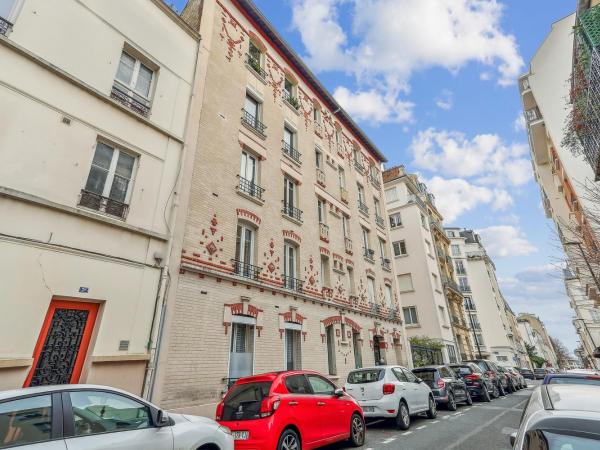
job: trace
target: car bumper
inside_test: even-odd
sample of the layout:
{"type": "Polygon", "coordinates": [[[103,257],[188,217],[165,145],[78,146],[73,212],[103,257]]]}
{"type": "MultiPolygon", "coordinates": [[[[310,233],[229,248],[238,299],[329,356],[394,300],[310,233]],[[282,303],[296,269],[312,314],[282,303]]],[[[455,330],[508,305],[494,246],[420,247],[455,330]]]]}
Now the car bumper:
{"type": "Polygon", "coordinates": [[[357,401],[363,410],[364,417],[367,418],[380,417],[384,417],[389,418],[396,417],[397,413],[398,405],[398,400],[394,398],[384,399],[368,401],[369,400],[357,401]]]}
{"type": "Polygon", "coordinates": [[[484,391],[483,389],[483,385],[479,384],[481,385],[475,386],[471,385],[467,385],[467,389],[468,389],[470,395],[473,396],[478,397],[483,396],[484,391]]]}
{"type": "Polygon", "coordinates": [[[237,422],[232,422],[224,421],[218,422],[222,425],[229,428],[232,432],[239,431],[249,431],[249,439],[243,440],[233,440],[235,450],[275,450],[278,437],[273,423],[269,423],[271,419],[265,419],[261,426],[251,423],[257,421],[237,422]]]}
{"type": "Polygon", "coordinates": [[[445,389],[442,390],[438,389],[436,390],[432,390],[436,403],[441,404],[445,404],[447,403],[449,398],[448,393],[449,392],[445,389]]]}

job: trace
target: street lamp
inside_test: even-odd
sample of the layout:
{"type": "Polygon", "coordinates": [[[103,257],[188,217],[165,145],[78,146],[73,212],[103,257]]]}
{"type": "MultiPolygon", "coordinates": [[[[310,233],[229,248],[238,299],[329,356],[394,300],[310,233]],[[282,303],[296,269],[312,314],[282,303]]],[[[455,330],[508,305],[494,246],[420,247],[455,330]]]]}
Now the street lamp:
{"type": "Polygon", "coordinates": [[[571,242],[563,242],[564,247],[565,246],[574,245],[578,247],[581,254],[585,262],[592,277],[597,290],[600,292],[600,284],[598,279],[587,257],[586,256],[582,246],[582,243],[578,241],[573,241],[571,242]]]}

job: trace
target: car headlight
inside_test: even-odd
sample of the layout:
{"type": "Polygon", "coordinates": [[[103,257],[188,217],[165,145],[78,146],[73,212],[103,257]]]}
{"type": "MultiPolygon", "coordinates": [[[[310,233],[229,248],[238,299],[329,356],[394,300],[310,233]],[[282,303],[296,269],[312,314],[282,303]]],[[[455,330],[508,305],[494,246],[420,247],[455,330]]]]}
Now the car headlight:
{"type": "Polygon", "coordinates": [[[219,425],[218,429],[224,433],[230,435],[232,434],[232,432],[229,428],[225,426],[219,425]]]}

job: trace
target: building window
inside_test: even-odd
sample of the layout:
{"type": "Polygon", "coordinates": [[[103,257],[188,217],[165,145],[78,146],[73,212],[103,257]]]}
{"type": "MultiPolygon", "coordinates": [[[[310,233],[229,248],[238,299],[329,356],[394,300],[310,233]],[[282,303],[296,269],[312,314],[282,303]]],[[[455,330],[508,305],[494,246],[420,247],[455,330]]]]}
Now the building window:
{"type": "Polygon", "coordinates": [[[456,270],[457,274],[462,275],[466,275],[466,271],[463,260],[456,260],[455,263],[456,270]]]}
{"type": "Polygon", "coordinates": [[[374,256],[374,252],[375,251],[370,248],[370,241],[369,232],[366,228],[362,227],[361,226],[362,231],[363,245],[364,253],[364,257],[370,260],[373,260],[374,256]]]}
{"type": "Polygon", "coordinates": [[[320,278],[321,286],[324,287],[329,287],[331,286],[330,281],[330,274],[329,259],[326,255],[321,255],[320,274],[320,278]]]}
{"type": "Polygon", "coordinates": [[[299,370],[302,368],[301,361],[301,329],[300,325],[290,323],[286,323],[285,336],[285,350],[286,370],[299,370]]]}
{"type": "Polygon", "coordinates": [[[476,345],[483,346],[485,345],[482,333],[474,333],[476,344],[476,345]]]}
{"type": "Polygon", "coordinates": [[[456,350],[454,346],[450,344],[447,344],[447,349],[449,357],[449,361],[451,364],[456,363],[457,363],[457,359],[456,350]]]}
{"type": "Polygon", "coordinates": [[[321,109],[318,105],[314,105],[313,108],[313,121],[317,124],[322,124],[322,113],[321,109]]]}
{"type": "Polygon", "coordinates": [[[79,205],[84,207],[93,209],[125,220],[128,211],[134,172],[137,158],[126,152],[108,145],[98,141],[85,187],[82,191],[79,205]]]}
{"type": "Polygon", "coordinates": [[[326,223],[326,207],[325,203],[322,199],[318,198],[317,201],[318,217],[319,223],[324,224],[326,223]]]}
{"type": "Polygon", "coordinates": [[[402,226],[401,214],[399,213],[395,213],[389,216],[390,225],[390,228],[394,228],[397,227],[402,226]]]}
{"type": "Polygon", "coordinates": [[[590,309],[591,317],[592,321],[595,323],[600,323],[600,312],[594,309],[592,309],[591,311],[590,309]]]}
{"type": "Polygon", "coordinates": [[[358,183],[357,185],[358,195],[359,202],[364,203],[366,203],[365,193],[364,188],[361,184],[358,183]]]}
{"type": "Polygon", "coordinates": [[[386,284],[384,290],[386,301],[387,306],[391,308],[393,305],[393,301],[392,290],[391,286],[386,284]]]}
{"type": "Polygon", "coordinates": [[[236,316],[232,325],[232,333],[230,349],[230,354],[229,375],[230,381],[253,374],[254,346],[254,333],[255,327],[253,318],[242,316],[236,316]]]}
{"type": "Polygon", "coordinates": [[[357,369],[362,368],[362,348],[361,344],[360,335],[357,331],[353,331],[352,336],[352,341],[354,353],[355,367],[357,369]]]}
{"type": "Polygon", "coordinates": [[[348,291],[352,296],[355,292],[355,284],[353,268],[351,266],[347,266],[348,284],[349,284],[348,289],[348,291]]]}
{"type": "Polygon", "coordinates": [[[407,255],[407,251],[405,242],[406,241],[402,240],[401,241],[397,241],[392,243],[394,254],[395,257],[403,256],[407,255]]]}
{"type": "Polygon", "coordinates": [[[318,169],[322,169],[323,163],[323,158],[322,153],[317,147],[315,150],[315,160],[316,168],[318,169]]]}
{"type": "Polygon", "coordinates": [[[247,126],[253,131],[264,137],[264,133],[267,127],[261,122],[262,110],[262,106],[261,102],[248,93],[246,93],[242,117],[242,123],[247,126]]]}
{"type": "Polygon", "coordinates": [[[416,306],[408,306],[410,307],[405,307],[403,308],[404,320],[406,325],[413,325],[418,324],[418,318],[417,313],[416,306]]]}
{"type": "Polygon", "coordinates": [[[408,292],[414,290],[411,273],[405,273],[407,274],[402,274],[398,275],[398,279],[399,291],[402,292],[408,292]]]}
{"type": "Polygon", "coordinates": [[[383,227],[383,219],[381,213],[381,208],[380,203],[378,199],[374,197],[373,199],[375,212],[376,218],[376,220],[381,222],[381,223],[383,227]]]}
{"type": "Polygon", "coordinates": [[[284,197],[283,202],[284,206],[282,212],[287,216],[300,221],[302,220],[302,211],[299,210],[296,205],[297,197],[297,186],[296,181],[284,176],[284,197]]]}
{"type": "Polygon", "coordinates": [[[249,42],[249,48],[248,52],[247,61],[248,65],[259,75],[263,78],[267,76],[262,66],[263,62],[263,54],[259,47],[251,39],[249,42]]]}
{"type": "Polygon", "coordinates": [[[346,237],[350,236],[349,235],[348,220],[347,216],[343,215],[342,216],[342,222],[341,220],[342,226],[343,236],[346,237]]]}
{"type": "Polygon", "coordinates": [[[300,163],[301,155],[297,148],[297,136],[296,132],[286,125],[284,125],[284,129],[282,145],[284,154],[290,158],[295,162],[299,164],[300,163]]]}
{"type": "Polygon", "coordinates": [[[375,280],[371,277],[367,277],[367,284],[368,298],[370,303],[375,303],[375,280]]]}
{"type": "Polygon", "coordinates": [[[470,292],[471,290],[468,281],[467,277],[461,276],[462,277],[458,277],[459,285],[461,291],[464,292],[470,292]]]}
{"type": "Polygon", "coordinates": [[[464,299],[464,304],[465,310],[476,310],[475,304],[474,303],[471,297],[467,296],[465,296],[464,299]]]}
{"type": "Polygon", "coordinates": [[[336,361],[335,357],[336,353],[335,346],[335,335],[334,326],[332,325],[327,327],[326,332],[327,348],[328,370],[329,375],[337,375],[336,361]]]}
{"type": "Polygon", "coordinates": [[[398,201],[398,193],[397,189],[395,187],[385,190],[385,196],[386,202],[391,203],[398,201]]]}
{"type": "Polygon", "coordinates": [[[111,93],[111,97],[138,113],[146,117],[149,113],[150,107],[150,98],[154,77],[154,71],[138,59],[123,51],[121,55],[120,60],[113,87],[111,93]]]}
{"type": "Polygon", "coordinates": [[[460,246],[456,244],[452,244],[451,247],[452,256],[456,257],[461,255],[461,253],[460,246]]]}
{"type": "Polygon", "coordinates": [[[470,313],[469,315],[470,323],[471,327],[475,330],[480,331],[481,329],[481,327],[477,314],[470,313]]]}
{"type": "Polygon", "coordinates": [[[298,100],[296,96],[296,86],[294,82],[287,77],[286,76],[284,84],[283,95],[284,100],[296,110],[300,107],[299,106],[298,100]]]}
{"type": "Polygon", "coordinates": [[[455,237],[455,235],[454,231],[447,231],[447,236],[450,237],[455,237]]]}
{"type": "Polygon", "coordinates": [[[241,161],[239,183],[239,190],[247,194],[260,200],[262,200],[262,194],[264,191],[258,184],[258,159],[252,154],[244,150],[241,154],[241,161]]]}
{"type": "Polygon", "coordinates": [[[15,22],[16,17],[21,5],[22,0],[0,0],[0,35],[7,35],[15,22]]]}
{"type": "Polygon", "coordinates": [[[341,189],[345,189],[346,185],[345,176],[345,172],[343,168],[342,167],[338,167],[338,176],[339,184],[341,189]]]}
{"type": "Polygon", "coordinates": [[[301,284],[299,280],[297,280],[297,271],[298,251],[297,247],[293,244],[286,241],[284,245],[284,286],[289,289],[296,290],[301,290],[301,284]]]}
{"type": "Polygon", "coordinates": [[[258,268],[254,264],[255,233],[254,229],[244,224],[239,224],[237,227],[236,248],[235,259],[235,273],[238,275],[254,279],[258,277],[258,268]]]}

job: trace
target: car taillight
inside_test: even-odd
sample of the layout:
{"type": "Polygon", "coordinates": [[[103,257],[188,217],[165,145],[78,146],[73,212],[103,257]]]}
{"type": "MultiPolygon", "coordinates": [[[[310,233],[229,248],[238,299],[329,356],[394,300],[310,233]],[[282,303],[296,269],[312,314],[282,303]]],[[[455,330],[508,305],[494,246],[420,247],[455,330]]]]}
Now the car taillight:
{"type": "Polygon", "coordinates": [[[492,371],[486,371],[486,375],[488,375],[490,377],[494,377],[494,372],[492,371]]]}
{"type": "Polygon", "coordinates": [[[395,385],[393,384],[384,384],[383,387],[383,394],[385,395],[389,395],[394,393],[395,391],[395,385]]]}
{"type": "Polygon", "coordinates": [[[222,420],[224,407],[224,403],[222,402],[220,402],[217,406],[215,419],[218,421],[222,420]]]}
{"type": "Polygon", "coordinates": [[[280,402],[280,397],[266,397],[261,403],[261,407],[258,415],[262,418],[268,417],[274,414],[274,412],[278,409],[280,402]]]}
{"type": "Polygon", "coordinates": [[[480,380],[480,376],[477,374],[472,374],[464,376],[464,379],[469,380],[475,381],[479,381],[480,380]]]}
{"type": "Polygon", "coordinates": [[[437,386],[441,389],[445,388],[445,384],[446,384],[444,380],[443,379],[439,379],[437,382],[437,386]]]}

